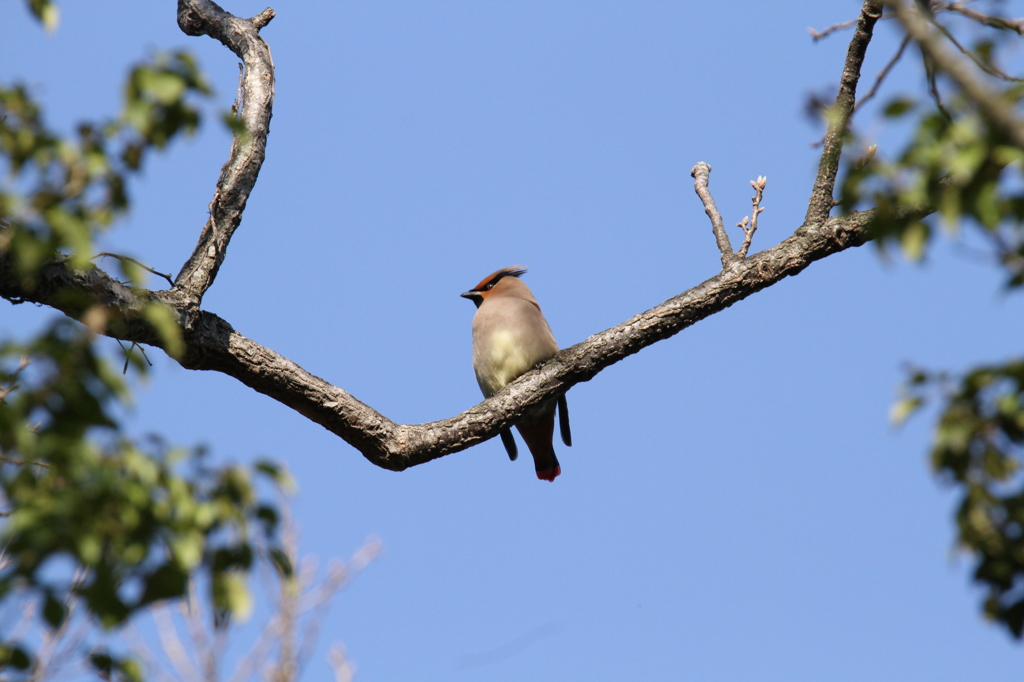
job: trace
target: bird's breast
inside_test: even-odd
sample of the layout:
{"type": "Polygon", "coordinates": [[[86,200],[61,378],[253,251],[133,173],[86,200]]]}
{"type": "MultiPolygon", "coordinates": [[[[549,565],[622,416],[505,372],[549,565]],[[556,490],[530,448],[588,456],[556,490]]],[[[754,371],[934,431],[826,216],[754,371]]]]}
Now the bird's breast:
{"type": "Polygon", "coordinates": [[[489,383],[493,393],[527,371],[540,360],[534,360],[524,343],[511,330],[498,330],[492,334],[485,351],[484,365],[489,371],[489,383]]]}
{"type": "Polygon", "coordinates": [[[546,323],[534,304],[529,307],[497,306],[488,310],[482,308],[477,313],[488,313],[474,319],[473,340],[473,365],[480,388],[486,397],[491,395],[539,363],[551,358],[557,351],[557,345],[546,323]],[[518,313],[512,316],[503,313],[518,313]]]}

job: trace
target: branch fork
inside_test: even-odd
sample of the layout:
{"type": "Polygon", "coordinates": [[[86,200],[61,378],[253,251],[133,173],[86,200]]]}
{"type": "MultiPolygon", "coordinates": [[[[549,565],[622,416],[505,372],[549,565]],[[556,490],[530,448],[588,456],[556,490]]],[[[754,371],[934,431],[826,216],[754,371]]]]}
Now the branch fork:
{"type": "Polygon", "coordinates": [[[744,217],[737,225],[744,231],[744,238],[740,250],[734,252],[729,237],[725,230],[723,221],[708,187],[711,166],[705,162],[698,162],[691,171],[691,177],[695,178],[694,189],[700,199],[711,222],[714,236],[721,254],[722,268],[726,270],[745,260],[754,234],[757,228],[758,215],[765,210],[760,204],[766,183],[766,177],[760,176],[755,180],[749,182],[755,190],[755,195],[752,199],[753,207],[752,216],[744,217]]]}
{"type": "Polygon", "coordinates": [[[243,61],[244,69],[239,116],[245,131],[236,132],[228,160],[222,170],[196,248],[168,290],[152,291],[129,288],[98,268],[73,271],[65,257],[47,263],[30,289],[15,272],[12,257],[0,250],[0,296],[12,302],[30,301],[51,307],[79,320],[97,306],[108,313],[101,333],[123,341],[167,348],[167,344],[141,314],[153,300],[164,302],[181,321],[184,352],[177,360],[184,368],[219,371],[293,409],[347,441],[376,466],[398,471],[456,452],[493,438],[543,403],[596,376],[600,371],[791,275],[795,275],[817,260],[865,243],[870,238],[866,228],[875,214],[870,210],[831,218],[835,174],[865,50],[881,8],[881,0],[865,0],[844,67],[842,81],[805,222],[780,244],[747,257],[760,212],[766,179],[753,180],[752,214],[740,224],[745,236],[739,251],[734,252],[708,187],[711,166],[702,162],[693,166],[694,187],[708,214],[724,266],[716,276],[656,306],[560,352],[548,362],[524,374],[495,395],[449,419],[422,424],[398,424],[290,360],[235,331],[226,320],[201,309],[202,298],[213,282],[263,163],[274,94],[274,69],[269,48],[258,33],[274,15],[269,9],[250,19],[235,18],[210,0],[178,0],[178,24],[187,35],[207,35],[223,43],[243,61]]]}

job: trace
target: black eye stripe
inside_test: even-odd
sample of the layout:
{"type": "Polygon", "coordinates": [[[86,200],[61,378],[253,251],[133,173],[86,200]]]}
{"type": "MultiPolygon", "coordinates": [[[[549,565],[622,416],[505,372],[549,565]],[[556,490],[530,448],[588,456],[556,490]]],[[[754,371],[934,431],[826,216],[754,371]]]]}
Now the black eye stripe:
{"type": "Polygon", "coordinates": [[[493,276],[491,280],[472,291],[479,292],[477,293],[489,291],[503,278],[509,276],[514,277],[519,277],[526,272],[526,268],[520,269],[508,269],[504,271],[500,271],[493,276]]]}

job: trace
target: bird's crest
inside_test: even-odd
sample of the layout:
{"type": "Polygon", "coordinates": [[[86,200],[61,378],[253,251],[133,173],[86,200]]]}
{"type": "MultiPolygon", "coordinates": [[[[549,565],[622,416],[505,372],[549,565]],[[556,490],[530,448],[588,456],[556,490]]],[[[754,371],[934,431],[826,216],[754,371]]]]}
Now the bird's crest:
{"type": "Polygon", "coordinates": [[[475,287],[470,291],[477,292],[489,291],[498,281],[507,276],[519,277],[527,271],[527,267],[516,265],[504,268],[497,271],[486,277],[475,287]]]}

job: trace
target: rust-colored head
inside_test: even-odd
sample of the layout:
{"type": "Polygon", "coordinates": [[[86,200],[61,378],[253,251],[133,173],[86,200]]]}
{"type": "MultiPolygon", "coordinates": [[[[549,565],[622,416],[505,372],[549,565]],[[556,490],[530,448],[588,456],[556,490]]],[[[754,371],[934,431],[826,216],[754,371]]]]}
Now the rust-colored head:
{"type": "Polygon", "coordinates": [[[527,271],[525,267],[516,265],[501,269],[487,276],[471,290],[461,294],[460,296],[472,300],[478,308],[485,299],[493,296],[514,295],[533,301],[533,297],[528,288],[518,278],[527,271]]]}

